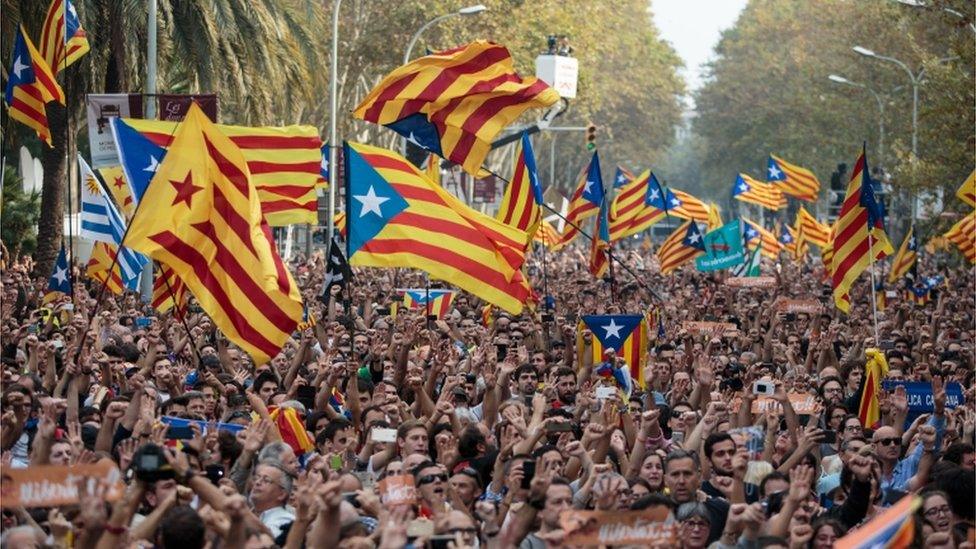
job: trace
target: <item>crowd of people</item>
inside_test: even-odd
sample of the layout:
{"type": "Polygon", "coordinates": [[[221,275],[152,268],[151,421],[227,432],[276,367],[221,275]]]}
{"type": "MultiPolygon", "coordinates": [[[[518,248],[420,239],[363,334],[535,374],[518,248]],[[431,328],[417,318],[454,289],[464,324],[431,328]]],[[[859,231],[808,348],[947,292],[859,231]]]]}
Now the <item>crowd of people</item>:
{"type": "Polygon", "coordinates": [[[530,256],[526,272],[539,294],[552,297],[514,317],[459,291],[449,314],[433,321],[422,311],[393,306],[398,288],[425,287],[424,274],[403,269],[358,269],[347,287],[334,286],[327,304],[319,298],[326,266],[320,254],[289,263],[304,295],[310,321],[270,363],[257,364],[228,341],[192,299],[181,316],[156,313],[133,292],[96,301],[101,289],[75,265],[73,295],[43,304],[48,277],[35,276],[30,258],[7,258],[2,270],[2,412],[0,438],[3,473],[52,465],[80,467],[109,459],[121,472],[121,483],[78,481],[76,502],[46,507],[3,506],[1,547],[231,547],[266,548],[574,547],[574,511],[591,510],[606,518],[644,510],[668,527],[657,546],[828,548],[910,494],[917,494],[913,547],[974,547],[974,281],[972,269],[925,262],[919,269],[946,276],[927,305],[891,297],[880,314],[876,340],[868,282],[855,286],[850,316],[834,310],[819,260],[763,262],[763,274],[776,277],[772,287],[740,288],[723,283],[726,274],[698,273],[692,266],[662,277],[652,251],[638,248],[616,254],[639,279],[617,267],[614,280],[593,280],[581,247],[562,251],[530,256]],[[629,365],[611,348],[593,363],[593,335],[578,320],[585,314],[650,313],[648,353],[629,365]],[[867,356],[876,349],[887,359],[887,383],[879,393],[880,423],[862,426],[858,413],[867,356]],[[781,312],[776,304],[784,298],[816,299],[824,304],[821,314],[781,312]],[[931,408],[920,412],[902,381],[925,386],[931,408]],[[702,334],[685,321],[731,322],[736,328],[702,334]],[[626,394],[605,366],[632,373],[634,389],[626,394]]]}

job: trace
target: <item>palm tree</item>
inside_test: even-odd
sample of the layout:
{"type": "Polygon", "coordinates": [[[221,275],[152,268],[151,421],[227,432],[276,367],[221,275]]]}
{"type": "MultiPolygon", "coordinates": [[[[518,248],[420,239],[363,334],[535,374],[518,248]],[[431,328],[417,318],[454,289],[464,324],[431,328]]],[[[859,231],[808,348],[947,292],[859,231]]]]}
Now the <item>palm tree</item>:
{"type": "MultiPolygon", "coordinates": [[[[325,27],[321,10],[307,10],[299,0],[158,0],[158,89],[173,93],[217,92],[227,122],[252,125],[296,122],[323,73],[312,68],[324,67],[325,49],[312,36],[312,29],[325,27]]],[[[35,261],[36,273],[49,273],[61,244],[67,167],[66,158],[73,158],[79,138],[84,139],[84,96],[88,93],[115,93],[143,89],[146,60],[147,9],[145,0],[73,0],[92,50],[58,76],[67,97],[67,110],[56,103],[47,106],[54,147],[40,146],[44,177],[35,261]]],[[[35,0],[0,0],[4,15],[0,30],[2,67],[9,68],[12,37],[22,22],[32,38],[39,36],[48,3],[35,0]]],[[[11,136],[16,132],[6,131],[5,144],[11,136]]],[[[4,128],[12,127],[7,119],[4,128]]]]}

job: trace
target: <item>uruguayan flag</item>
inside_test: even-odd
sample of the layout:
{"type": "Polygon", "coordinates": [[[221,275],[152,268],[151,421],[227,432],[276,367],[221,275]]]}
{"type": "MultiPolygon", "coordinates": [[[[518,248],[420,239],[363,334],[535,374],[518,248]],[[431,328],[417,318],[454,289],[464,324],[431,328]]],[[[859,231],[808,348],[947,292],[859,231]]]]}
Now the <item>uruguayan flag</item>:
{"type": "MultiPolygon", "coordinates": [[[[79,174],[82,180],[81,211],[81,236],[96,241],[105,242],[117,246],[121,243],[126,230],[125,220],[83,157],[79,154],[79,174]]],[[[146,257],[127,248],[121,247],[118,258],[123,284],[128,288],[135,289],[144,265],[149,262],[146,257]]]]}

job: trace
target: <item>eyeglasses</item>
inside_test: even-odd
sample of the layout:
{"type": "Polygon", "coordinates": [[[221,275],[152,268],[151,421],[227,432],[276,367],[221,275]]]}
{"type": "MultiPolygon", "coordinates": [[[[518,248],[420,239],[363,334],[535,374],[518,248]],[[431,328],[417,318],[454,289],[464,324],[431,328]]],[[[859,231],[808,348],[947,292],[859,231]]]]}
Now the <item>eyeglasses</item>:
{"type": "Polygon", "coordinates": [[[703,520],[688,520],[683,522],[682,521],[682,526],[687,527],[692,530],[697,529],[710,529],[710,524],[703,520]]]}
{"type": "Polygon", "coordinates": [[[442,482],[446,482],[448,479],[447,475],[442,473],[438,473],[440,474],[427,475],[420,477],[417,481],[417,485],[420,486],[432,483],[439,481],[442,482]]]}
{"type": "Polygon", "coordinates": [[[952,512],[951,508],[947,504],[939,507],[935,507],[924,511],[924,515],[929,518],[934,518],[940,515],[945,515],[949,516],[952,512]]]}
{"type": "Polygon", "coordinates": [[[875,442],[882,445],[886,446],[890,446],[898,444],[899,446],[901,443],[901,439],[898,437],[891,437],[887,438],[877,439],[875,442]]]}

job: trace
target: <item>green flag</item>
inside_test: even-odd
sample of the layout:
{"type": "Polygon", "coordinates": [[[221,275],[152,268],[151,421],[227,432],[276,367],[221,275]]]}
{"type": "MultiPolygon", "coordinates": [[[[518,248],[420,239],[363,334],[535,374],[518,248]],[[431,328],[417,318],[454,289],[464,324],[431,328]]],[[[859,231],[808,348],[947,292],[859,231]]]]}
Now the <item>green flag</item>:
{"type": "Polygon", "coordinates": [[[734,220],[725,225],[706,234],[703,240],[706,253],[695,260],[698,271],[712,271],[726,269],[743,263],[745,256],[743,250],[740,221],[734,220]]]}
{"type": "Polygon", "coordinates": [[[759,245],[754,249],[746,254],[746,258],[744,262],[731,268],[729,273],[734,277],[758,277],[760,274],[760,269],[761,251],[759,245]]]}

